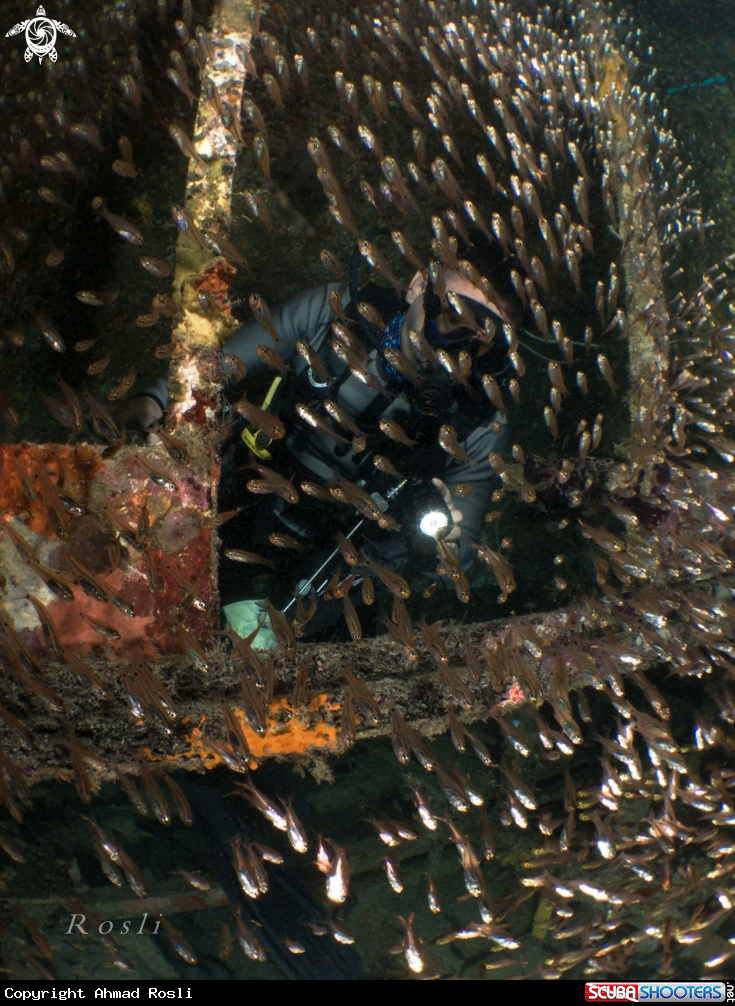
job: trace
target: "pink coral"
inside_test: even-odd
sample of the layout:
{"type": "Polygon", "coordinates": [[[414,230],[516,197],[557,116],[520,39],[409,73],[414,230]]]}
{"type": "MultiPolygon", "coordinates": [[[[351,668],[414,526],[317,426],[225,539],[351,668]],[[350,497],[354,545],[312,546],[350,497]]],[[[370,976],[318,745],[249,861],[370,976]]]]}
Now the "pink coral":
{"type": "Polygon", "coordinates": [[[200,528],[200,523],[196,512],[192,509],[173,505],[166,515],[156,527],[158,541],[162,549],[167,552],[177,552],[184,548],[194,539],[200,528]]]}

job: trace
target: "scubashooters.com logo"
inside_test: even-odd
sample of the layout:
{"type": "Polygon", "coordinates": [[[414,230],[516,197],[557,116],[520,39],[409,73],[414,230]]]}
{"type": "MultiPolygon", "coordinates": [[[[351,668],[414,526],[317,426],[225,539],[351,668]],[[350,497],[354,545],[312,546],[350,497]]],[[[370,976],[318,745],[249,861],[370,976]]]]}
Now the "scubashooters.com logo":
{"type": "Polygon", "coordinates": [[[692,1002],[729,1003],[735,1001],[735,989],[731,982],[705,981],[683,982],[585,982],[585,1001],[590,1002],[599,1002],[624,1001],[635,1002],[648,1001],[658,1003],[692,1002]]]}
{"type": "Polygon", "coordinates": [[[58,55],[55,45],[58,32],[70,36],[76,37],[75,32],[62,22],[48,17],[43,6],[39,6],[35,17],[16,24],[6,33],[6,38],[25,32],[25,38],[27,46],[24,55],[25,62],[30,62],[34,55],[38,57],[41,64],[44,56],[48,56],[52,62],[56,62],[58,55]]]}

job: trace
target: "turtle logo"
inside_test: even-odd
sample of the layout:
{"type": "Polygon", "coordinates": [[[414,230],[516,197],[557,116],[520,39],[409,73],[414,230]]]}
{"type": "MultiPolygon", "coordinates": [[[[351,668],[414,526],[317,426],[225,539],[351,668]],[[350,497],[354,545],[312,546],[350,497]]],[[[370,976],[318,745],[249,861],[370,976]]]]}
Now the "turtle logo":
{"type": "Polygon", "coordinates": [[[5,37],[16,35],[24,31],[27,47],[24,56],[26,62],[30,62],[34,55],[38,56],[41,64],[44,56],[48,56],[52,62],[56,62],[58,55],[55,47],[57,32],[71,36],[76,37],[75,33],[66,24],[46,16],[46,12],[43,6],[39,6],[34,18],[18,23],[7,32],[5,37]]]}

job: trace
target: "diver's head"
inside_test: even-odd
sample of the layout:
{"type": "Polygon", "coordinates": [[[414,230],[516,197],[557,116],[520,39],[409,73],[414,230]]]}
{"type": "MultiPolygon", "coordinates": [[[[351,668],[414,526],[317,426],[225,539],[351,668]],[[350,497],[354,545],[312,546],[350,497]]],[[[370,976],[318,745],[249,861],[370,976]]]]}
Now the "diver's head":
{"type": "MultiPolygon", "coordinates": [[[[433,340],[434,332],[431,327],[441,312],[441,302],[433,286],[428,270],[420,270],[415,273],[410,283],[405,297],[409,306],[406,315],[406,322],[408,329],[424,333],[429,340],[433,340]]],[[[473,312],[478,309],[487,314],[491,314],[502,323],[508,319],[502,306],[497,305],[488,299],[484,290],[468,280],[466,276],[451,269],[444,268],[443,275],[447,293],[457,293],[473,312]]],[[[462,338],[467,338],[471,333],[457,323],[457,333],[462,332],[462,338]]],[[[448,328],[443,334],[449,334],[448,328]]]]}
{"type": "MultiPolygon", "coordinates": [[[[515,328],[522,322],[524,309],[514,290],[510,275],[516,260],[506,258],[497,243],[491,244],[481,232],[473,230],[469,235],[471,243],[463,242],[457,250],[460,271],[444,266],[442,270],[442,280],[448,297],[462,313],[452,306],[447,310],[436,289],[428,270],[418,270],[410,282],[406,297],[408,307],[404,330],[421,332],[434,349],[447,349],[454,352],[464,347],[478,349],[482,343],[473,338],[478,329],[494,331],[507,322],[515,328]]],[[[486,360],[482,369],[494,373],[504,368],[499,359],[505,359],[505,351],[501,351],[498,339],[496,347],[491,347],[490,355],[498,355],[498,360],[486,360]]]]}

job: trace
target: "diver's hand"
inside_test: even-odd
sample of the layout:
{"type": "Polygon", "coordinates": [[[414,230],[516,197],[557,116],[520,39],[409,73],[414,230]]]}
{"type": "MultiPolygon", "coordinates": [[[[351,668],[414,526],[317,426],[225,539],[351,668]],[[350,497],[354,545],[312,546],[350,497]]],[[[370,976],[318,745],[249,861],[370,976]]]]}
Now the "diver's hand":
{"type": "MultiPolygon", "coordinates": [[[[435,477],[432,481],[433,486],[438,490],[445,504],[449,510],[454,527],[449,532],[442,540],[449,544],[456,543],[460,537],[462,532],[460,525],[463,519],[463,513],[454,506],[453,500],[449,489],[443,481],[435,477]]],[[[453,549],[456,551],[456,544],[453,549]]]]}
{"type": "Polygon", "coordinates": [[[151,428],[163,417],[162,410],[156,401],[148,395],[138,395],[120,404],[112,414],[115,421],[119,427],[136,424],[145,432],[150,432],[151,428]]]}
{"type": "Polygon", "coordinates": [[[428,270],[424,269],[416,272],[411,280],[405,295],[406,302],[410,305],[416,300],[422,298],[426,290],[428,279],[428,270]]]}

